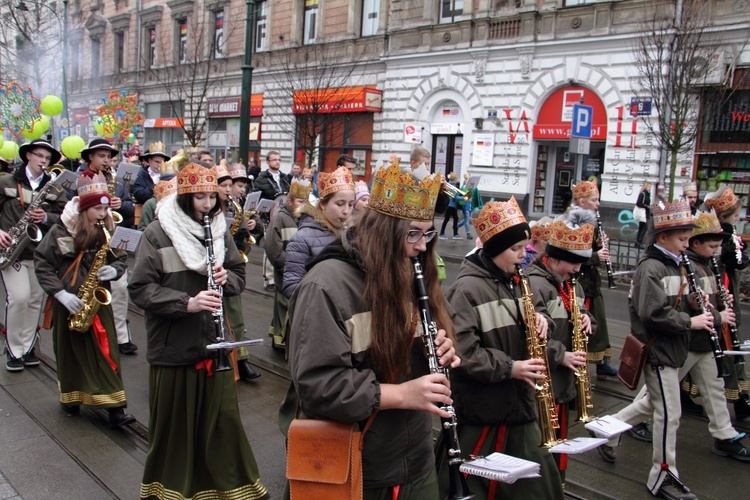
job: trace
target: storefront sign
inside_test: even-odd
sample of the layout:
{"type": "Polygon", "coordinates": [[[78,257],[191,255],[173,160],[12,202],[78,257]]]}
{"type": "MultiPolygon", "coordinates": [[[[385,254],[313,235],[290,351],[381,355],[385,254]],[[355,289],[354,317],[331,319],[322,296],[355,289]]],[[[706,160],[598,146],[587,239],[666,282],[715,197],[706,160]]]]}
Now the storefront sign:
{"type": "Polygon", "coordinates": [[[382,91],[372,87],[358,86],[360,87],[349,87],[296,91],[293,97],[293,110],[294,114],[313,113],[339,113],[362,112],[382,112],[382,91]]]}
{"type": "Polygon", "coordinates": [[[422,144],[422,129],[421,125],[415,123],[411,123],[404,126],[404,142],[412,144],[422,144]]]}
{"type": "MultiPolygon", "coordinates": [[[[208,118],[238,117],[241,115],[241,96],[233,96],[235,97],[217,98],[209,99],[207,105],[207,114],[208,118]]],[[[262,116],[263,110],[263,94],[255,94],[251,96],[250,109],[250,116],[262,116]]]]}
{"type": "Polygon", "coordinates": [[[494,134],[475,134],[472,155],[472,165],[477,166],[493,166],[494,142],[494,134]]]}
{"type": "Polygon", "coordinates": [[[536,123],[533,127],[533,139],[566,140],[571,137],[571,123],[573,116],[573,105],[579,104],[582,96],[584,104],[593,108],[591,140],[596,141],[602,141],[607,139],[607,111],[600,98],[590,89],[563,87],[552,93],[543,104],[536,123]]]}
{"type": "Polygon", "coordinates": [[[709,124],[709,141],[713,143],[750,143],[750,90],[737,90],[730,96],[722,98],[719,94],[708,102],[721,103],[710,110],[713,116],[709,124]]]}
{"type": "Polygon", "coordinates": [[[159,118],[155,119],[146,119],[144,122],[144,128],[182,128],[184,124],[184,120],[181,118],[159,118]]]}
{"type": "Polygon", "coordinates": [[[462,127],[462,123],[431,123],[430,128],[430,133],[433,135],[463,135],[462,127]]]}

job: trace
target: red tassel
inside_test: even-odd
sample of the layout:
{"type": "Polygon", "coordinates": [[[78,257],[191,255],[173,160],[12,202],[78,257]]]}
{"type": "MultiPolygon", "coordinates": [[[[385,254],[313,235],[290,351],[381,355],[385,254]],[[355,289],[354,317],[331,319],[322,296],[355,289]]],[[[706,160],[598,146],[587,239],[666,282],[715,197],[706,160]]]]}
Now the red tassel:
{"type": "Polygon", "coordinates": [[[211,358],[207,358],[195,364],[196,371],[197,370],[199,370],[206,369],[209,377],[213,375],[213,359],[211,358]]]}
{"type": "Polygon", "coordinates": [[[107,332],[100,319],[99,315],[97,314],[94,319],[91,327],[97,342],[103,354],[113,371],[117,371],[117,364],[112,360],[111,355],[107,332]]]}

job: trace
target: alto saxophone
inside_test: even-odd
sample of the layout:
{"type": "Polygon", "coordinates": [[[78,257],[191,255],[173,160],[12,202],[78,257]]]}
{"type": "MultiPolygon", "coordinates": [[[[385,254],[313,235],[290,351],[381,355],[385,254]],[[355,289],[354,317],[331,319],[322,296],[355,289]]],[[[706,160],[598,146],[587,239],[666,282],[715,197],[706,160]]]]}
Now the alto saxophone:
{"type": "MultiPolygon", "coordinates": [[[[592,418],[589,413],[589,409],[593,408],[591,396],[591,388],[590,377],[588,372],[587,363],[577,369],[579,370],[575,374],[575,380],[577,392],[576,400],[577,406],[577,421],[584,422],[590,422],[592,418]]],[[[581,313],[578,305],[576,289],[576,277],[570,277],[570,307],[572,330],[572,350],[575,352],[580,351],[588,354],[588,336],[583,332],[581,313]]]]}
{"type": "Polygon", "coordinates": [[[110,304],[111,300],[111,295],[110,291],[103,287],[97,275],[99,269],[106,265],[107,255],[111,250],[109,246],[110,236],[104,225],[104,221],[98,221],[97,226],[101,227],[105,237],[105,242],[97,252],[83,284],[80,287],[77,295],[84,303],[83,309],[79,312],[70,316],[68,322],[68,329],[80,332],[87,332],[91,326],[100,306],[110,304]]]}
{"type": "MultiPolygon", "coordinates": [[[[239,230],[241,222],[245,219],[246,220],[248,215],[253,215],[245,213],[243,208],[234,196],[228,195],[228,201],[234,206],[234,218],[229,230],[233,238],[239,230]]],[[[244,251],[238,248],[238,250],[244,262],[248,263],[248,258],[244,251]]],[[[255,239],[252,235],[248,235],[248,242],[251,246],[255,244],[255,239]]]]}
{"type": "MultiPolygon", "coordinates": [[[[106,168],[106,173],[109,174],[110,178],[107,182],[107,187],[110,198],[116,197],[116,177],[112,171],[111,165],[106,168]]],[[[123,220],[122,214],[110,209],[110,212],[114,222],[117,225],[121,224],[123,220]]]]}
{"type": "Polygon", "coordinates": [[[533,303],[533,297],[528,280],[519,264],[517,271],[521,281],[522,301],[525,321],[527,346],[530,358],[543,360],[545,364],[544,377],[536,382],[535,386],[542,440],[539,446],[545,448],[550,448],[560,443],[556,436],[554,431],[560,427],[555,404],[551,377],[547,355],[547,340],[539,338],[536,326],[536,313],[533,303]]]}

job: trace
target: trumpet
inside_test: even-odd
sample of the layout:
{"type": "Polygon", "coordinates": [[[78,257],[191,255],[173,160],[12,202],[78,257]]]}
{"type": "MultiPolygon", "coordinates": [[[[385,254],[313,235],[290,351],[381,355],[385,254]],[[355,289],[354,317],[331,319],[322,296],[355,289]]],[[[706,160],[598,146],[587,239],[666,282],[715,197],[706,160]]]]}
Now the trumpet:
{"type": "Polygon", "coordinates": [[[456,199],[461,198],[468,201],[468,193],[463,191],[462,190],[446,181],[442,186],[441,190],[449,196],[456,199]]]}

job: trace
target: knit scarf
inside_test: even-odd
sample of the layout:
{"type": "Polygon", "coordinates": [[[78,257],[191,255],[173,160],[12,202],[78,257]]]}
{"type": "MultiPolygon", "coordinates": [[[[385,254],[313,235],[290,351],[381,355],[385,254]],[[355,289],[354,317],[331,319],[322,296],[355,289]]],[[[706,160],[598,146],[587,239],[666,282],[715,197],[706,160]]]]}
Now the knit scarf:
{"type": "Polygon", "coordinates": [[[74,229],[76,222],[80,215],[79,204],[79,197],[76,196],[67,202],[61,215],[61,220],[64,226],[72,237],[75,237],[76,233],[74,229]]]}
{"type": "MultiPolygon", "coordinates": [[[[203,240],[204,236],[203,226],[184,213],[182,209],[177,205],[177,196],[164,198],[164,205],[160,206],[159,217],[160,223],[162,228],[171,241],[175,250],[182,261],[187,268],[204,275],[207,275],[207,256],[203,240]]],[[[226,221],[222,213],[218,212],[211,221],[211,228],[213,240],[213,250],[217,265],[223,265],[225,254],[224,236],[227,230],[226,221]]]]}

